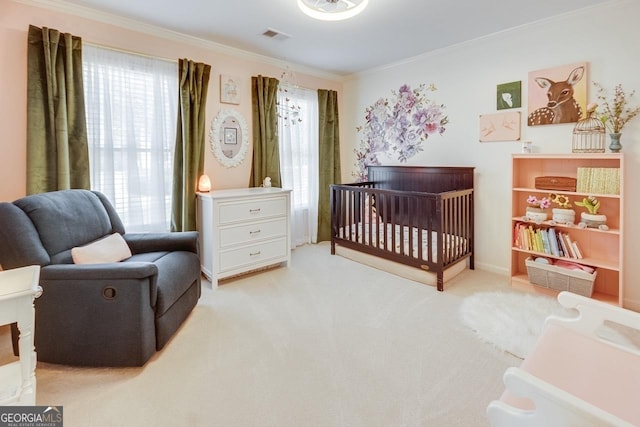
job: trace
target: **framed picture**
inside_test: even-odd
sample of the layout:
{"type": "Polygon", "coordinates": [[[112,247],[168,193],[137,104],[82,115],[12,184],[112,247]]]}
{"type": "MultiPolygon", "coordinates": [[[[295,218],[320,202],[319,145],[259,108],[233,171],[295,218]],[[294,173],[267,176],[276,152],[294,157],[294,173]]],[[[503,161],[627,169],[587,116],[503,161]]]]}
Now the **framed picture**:
{"type": "Polygon", "coordinates": [[[518,111],[514,112],[508,112],[480,115],[479,123],[480,131],[479,142],[509,141],[516,141],[520,140],[521,119],[521,113],[518,111]]]}
{"type": "Polygon", "coordinates": [[[237,166],[242,164],[248,150],[249,143],[248,136],[249,135],[247,122],[239,111],[227,109],[222,109],[212,122],[209,135],[210,139],[210,146],[214,155],[219,162],[228,168],[237,166]]]}
{"type": "Polygon", "coordinates": [[[497,85],[497,110],[509,109],[514,108],[521,108],[521,81],[517,81],[515,82],[505,83],[497,85]]]}
{"type": "Polygon", "coordinates": [[[225,127],[224,130],[224,144],[227,145],[237,145],[238,143],[238,138],[237,140],[238,133],[238,129],[236,128],[225,127]]]}
{"type": "Polygon", "coordinates": [[[220,103],[236,104],[240,104],[240,91],[239,78],[235,76],[220,74],[220,103]]]}
{"type": "Polygon", "coordinates": [[[529,126],[568,123],[574,123],[585,117],[587,101],[588,71],[588,65],[586,61],[562,66],[534,71],[530,72],[528,76],[528,118],[527,122],[529,126]]]}

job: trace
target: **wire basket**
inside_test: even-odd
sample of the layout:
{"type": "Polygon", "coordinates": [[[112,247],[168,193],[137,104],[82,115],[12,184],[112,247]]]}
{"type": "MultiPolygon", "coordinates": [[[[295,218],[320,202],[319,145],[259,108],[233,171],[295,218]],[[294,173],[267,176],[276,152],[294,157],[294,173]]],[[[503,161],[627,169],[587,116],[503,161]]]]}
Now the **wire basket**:
{"type": "Polygon", "coordinates": [[[573,131],[572,150],[573,153],[605,153],[605,128],[603,123],[592,115],[594,113],[589,113],[588,117],[577,122],[577,123],[573,131]]]}

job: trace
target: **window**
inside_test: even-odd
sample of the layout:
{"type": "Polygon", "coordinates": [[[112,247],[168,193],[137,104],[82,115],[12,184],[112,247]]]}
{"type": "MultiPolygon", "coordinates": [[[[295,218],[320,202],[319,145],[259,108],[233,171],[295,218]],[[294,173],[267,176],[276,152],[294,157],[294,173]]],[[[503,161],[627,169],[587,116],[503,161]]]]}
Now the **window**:
{"type": "Polygon", "coordinates": [[[278,117],[278,131],[282,187],[292,189],[291,199],[292,209],[291,215],[292,247],[317,241],[318,189],[318,145],[319,135],[318,108],[317,91],[293,86],[281,83],[281,89],[287,89],[278,91],[278,104],[280,108],[280,116],[286,116],[286,108],[299,109],[298,117],[300,121],[278,117]]]}
{"type": "Polygon", "coordinates": [[[92,189],[102,192],[110,199],[128,231],[169,231],[170,220],[174,150],[176,134],[178,91],[178,63],[91,46],[83,45],[83,70],[92,189]]]}

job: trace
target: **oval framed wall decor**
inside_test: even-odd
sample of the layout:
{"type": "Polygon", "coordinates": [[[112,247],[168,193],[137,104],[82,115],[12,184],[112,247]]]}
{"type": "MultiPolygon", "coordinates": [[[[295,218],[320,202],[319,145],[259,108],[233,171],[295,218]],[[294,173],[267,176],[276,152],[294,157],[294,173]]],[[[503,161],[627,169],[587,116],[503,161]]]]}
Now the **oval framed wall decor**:
{"type": "Polygon", "coordinates": [[[222,109],[212,122],[210,133],[210,144],[212,152],[218,161],[223,165],[227,167],[234,167],[240,165],[243,161],[248,149],[248,125],[242,114],[235,110],[229,109],[222,109]]]}

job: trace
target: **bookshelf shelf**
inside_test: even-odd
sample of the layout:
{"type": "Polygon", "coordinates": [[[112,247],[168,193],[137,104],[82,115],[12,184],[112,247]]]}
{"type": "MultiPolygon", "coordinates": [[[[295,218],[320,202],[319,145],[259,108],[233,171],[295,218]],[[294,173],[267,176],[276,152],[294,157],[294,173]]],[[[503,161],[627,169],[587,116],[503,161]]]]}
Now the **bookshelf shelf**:
{"type": "Polygon", "coordinates": [[[554,224],[548,220],[543,222],[539,224],[533,221],[526,219],[521,216],[517,217],[513,217],[512,220],[514,222],[518,222],[531,224],[532,226],[543,227],[552,227],[562,229],[571,230],[576,232],[595,233],[599,233],[612,234],[619,235],[621,230],[617,229],[610,228],[607,230],[602,230],[595,228],[581,228],[575,225],[558,224],[554,224]]]}
{"type": "Polygon", "coordinates": [[[517,188],[513,188],[512,191],[517,192],[523,192],[537,194],[545,194],[554,192],[557,193],[561,193],[568,196],[573,196],[574,198],[590,196],[591,195],[595,196],[599,199],[609,198],[616,199],[620,199],[620,194],[604,194],[589,192],[590,193],[584,192],[558,191],[541,189],[531,188],[519,187],[517,188]]]}
{"type": "MultiPolygon", "coordinates": [[[[622,306],[623,297],[622,273],[623,223],[622,215],[624,198],[623,177],[623,154],[513,154],[512,159],[511,285],[527,291],[554,295],[558,292],[530,283],[525,262],[529,258],[543,257],[553,263],[559,260],[571,262],[598,269],[593,288],[592,298],[622,306]],[[547,196],[552,193],[566,195],[572,204],[589,196],[594,196],[602,203],[598,213],[606,215],[608,230],[601,230],[597,228],[581,228],[573,224],[557,224],[549,220],[537,223],[524,218],[527,197],[532,194],[539,198],[547,196]],[[577,178],[577,189],[600,189],[604,194],[581,191],[552,190],[535,188],[536,177],[562,177],[577,178]],[[557,248],[551,248],[551,236],[561,235],[578,245],[582,258],[555,252],[557,248]],[[546,244],[535,246],[532,239],[537,239],[546,244]],[[585,183],[585,176],[596,184],[585,183]]],[[[576,222],[580,222],[580,214],[586,210],[574,204],[572,208],[576,211],[576,222]]],[[[560,239],[555,239],[553,244],[560,243],[560,239]]]]}
{"type": "Polygon", "coordinates": [[[516,247],[512,247],[512,251],[520,252],[532,257],[545,257],[543,258],[562,260],[573,262],[586,265],[593,267],[619,271],[617,264],[611,261],[595,258],[585,257],[581,259],[576,259],[564,257],[559,257],[548,253],[533,251],[526,250],[516,247]]]}

